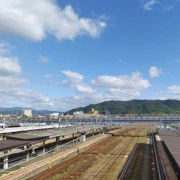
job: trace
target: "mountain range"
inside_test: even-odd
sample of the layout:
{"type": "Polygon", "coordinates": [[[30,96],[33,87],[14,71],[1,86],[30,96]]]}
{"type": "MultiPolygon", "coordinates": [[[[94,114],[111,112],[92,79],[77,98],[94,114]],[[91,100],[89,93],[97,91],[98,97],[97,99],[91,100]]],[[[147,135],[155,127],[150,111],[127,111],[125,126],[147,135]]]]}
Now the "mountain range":
{"type": "Polygon", "coordinates": [[[58,111],[41,110],[37,110],[29,108],[18,107],[6,108],[0,107],[0,114],[4,114],[2,115],[9,114],[16,114],[21,115],[22,114],[22,110],[25,109],[31,109],[33,114],[43,115],[48,114],[50,114],[58,111]]]}
{"type": "MultiPolygon", "coordinates": [[[[72,116],[73,112],[80,111],[91,114],[92,112],[92,108],[99,111],[99,114],[180,114],[180,101],[178,100],[140,100],[120,101],[115,101],[111,100],[113,101],[107,101],[96,104],[91,104],[87,106],[83,107],[79,107],[66,112],[65,114],[70,114],[72,116]]],[[[16,114],[21,115],[23,109],[27,109],[27,108],[19,107],[6,108],[0,107],[0,114],[16,114]]],[[[28,109],[31,109],[33,114],[44,115],[53,113],[58,111],[42,110],[37,110],[29,108],[28,109]]],[[[65,112],[59,112],[62,114],[65,112]]]]}
{"type": "Polygon", "coordinates": [[[106,101],[101,103],[95,104],[91,104],[85,107],[81,107],[74,109],[71,110],[66,113],[71,114],[73,114],[73,112],[78,111],[82,111],[85,113],[91,113],[92,109],[93,108],[99,111],[99,114],[108,114],[106,113],[115,114],[180,114],[180,101],[178,100],[131,100],[129,101],[106,101]]]}

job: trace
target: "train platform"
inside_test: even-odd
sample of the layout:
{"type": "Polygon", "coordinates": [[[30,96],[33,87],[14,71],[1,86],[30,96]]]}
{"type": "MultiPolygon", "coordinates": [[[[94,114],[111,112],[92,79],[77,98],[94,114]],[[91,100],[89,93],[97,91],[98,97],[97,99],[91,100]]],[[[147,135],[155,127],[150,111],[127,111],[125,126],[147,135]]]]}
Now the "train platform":
{"type": "Polygon", "coordinates": [[[170,153],[174,158],[174,159],[179,167],[180,169],[180,130],[162,130],[158,131],[158,133],[166,145],[170,153]]]}
{"type": "Polygon", "coordinates": [[[35,158],[31,161],[26,162],[22,164],[15,168],[9,169],[8,170],[3,172],[4,173],[0,175],[0,179],[5,180],[14,180],[27,178],[32,176],[32,172],[33,170],[33,175],[37,174],[44,170],[48,170],[49,169],[56,164],[71,156],[78,155],[76,154],[80,153],[87,148],[92,145],[110,136],[111,135],[105,134],[101,135],[93,136],[89,138],[88,137],[86,142],[82,142],[78,143],[72,147],[72,146],[67,147],[69,148],[61,148],[60,146],[60,150],[51,154],[47,154],[43,156],[36,158],[35,158]]]}
{"type": "Polygon", "coordinates": [[[31,131],[40,130],[51,129],[55,127],[51,125],[44,125],[42,126],[29,126],[25,127],[27,126],[17,127],[12,127],[0,128],[0,134],[14,133],[19,132],[31,131]]]}

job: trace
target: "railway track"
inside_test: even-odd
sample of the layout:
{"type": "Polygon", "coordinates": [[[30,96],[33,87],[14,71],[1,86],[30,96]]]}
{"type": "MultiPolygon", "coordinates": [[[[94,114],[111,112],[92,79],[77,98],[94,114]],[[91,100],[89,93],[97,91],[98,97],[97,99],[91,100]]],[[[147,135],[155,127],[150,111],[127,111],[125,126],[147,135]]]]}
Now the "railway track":
{"type": "Polygon", "coordinates": [[[95,145],[84,152],[81,152],[80,150],[80,154],[64,162],[53,167],[48,174],[45,172],[41,173],[37,176],[32,179],[35,180],[44,180],[49,178],[53,175],[58,173],[62,174],[62,173],[66,175],[61,178],[62,179],[74,179],[79,177],[85,169],[88,169],[93,163],[96,159],[96,156],[94,155],[103,154],[107,154],[110,150],[110,149],[115,146],[120,142],[117,142],[111,139],[112,138],[107,138],[107,139],[102,141],[96,145],[95,145]],[[75,162],[79,162],[74,166],[70,172],[66,173],[66,170],[70,164],[75,164],[75,162]],[[108,144],[108,146],[105,145],[108,144]],[[100,147],[102,148],[99,148],[100,147]]]}
{"type": "Polygon", "coordinates": [[[158,179],[161,180],[166,180],[163,169],[161,162],[159,151],[157,147],[157,142],[156,142],[154,133],[152,133],[152,145],[153,143],[155,157],[157,169],[158,179]]]}
{"type": "MultiPolygon", "coordinates": [[[[136,158],[135,155],[137,151],[137,149],[138,149],[140,145],[139,144],[141,141],[141,136],[138,138],[133,150],[130,155],[122,171],[119,176],[118,180],[122,180],[127,179],[125,180],[130,180],[132,176],[132,173],[135,167],[135,162],[136,158]],[[133,165],[132,166],[132,167],[129,166],[133,165]]],[[[142,133],[143,135],[143,130],[142,133]]]]}
{"type": "MultiPolygon", "coordinates": [[[[117,150],[110,153],[109,153],[112,149],[112,147],[119,146],[120,142],[123,142],[120,140],[119,142],[115,141],[115,142],[104,149],[100,149],[96,147],[93,152],[91,149],[90,152],[85,152],[84,155],[86,157],[84,157],[86,161],[81,163],[78,167],[77,165],[76,168],[64,177],[63,176],[62,180],[70,180],[79,179],[83,172],[84,172],[93,165],[93,164],[97,158],[96,156],[102,156],[102,155],[106,156],[106,162],[104,166],[103,164],[103,168],[98,171],[97,175],[93,176],[92,180],[93,179],[97,179],[95,178],[102,179],[105,175],[105,171],[106,173],[108,169],[119,156],[123,154],[119,152],[121,151],[122,147],[124,150],[126,145],[127,148],[128,142],[129,144],[132,140],[133,139],[129,137],[127,138],[126,139],[125,146],[123,145],[123,147],[121,146],[117,150]]],[[[102,145],[101,147],[103,147],[102,145]]]]}
{"type": "Polygon", "coordinates": [[[127,147],[129,143],[131,143],[133,140],[133,138],[129,137],[129,138],[122,147],[119,148],[121,149],[119,149],[112,155],[108,158],[108,160],[97,173],[96,175],[92,175],[94,176],[90,179],[92,180],[96,179],[100,179],[100,180],[104,178],[105,175],[106,177],[106,173],[109,172],[110,167],[118,160],[119,156],[121,156],[127,147]]]}
{"type": "Polygon", "coordinates": [[[158,175],[157,166],[155,154],[154,145],[153,147],[154,144],[152,136],[152,131],[150,134],[151,139],[150,140],[150,151],[149,156],[150,154],[149,161],[149,179],[156,180],[160,179],[159,178],[158,175]]]}
{"type": "MultiPolygon", "coordinates": [[[[136,144],[133,150],[133,151],[128,159],[128,161],[127,161],[125,166],[122,172],[121,173],[121,174],[118,179],[119,180],[123,180],[128,178],[124,176],[127,176],[129,167],[132,162],[134,155],[138,146],[138,144],[136,144]]],[[[129,176],[128,177],[129,179],[129,176]]]]}
{"type": "MultiPolygon", "coordinates": [[[[99,179],[97,180],[105,179],[105,178],[107,174],[108,173],[109,173],[113,164],[115,164],[119,157],[126,154],[127,155],[128,155],[127,150],[128,145],[132,143],[134,139],[133,137],[129,137],[125,143],[115,152],[117,153],[112,154],[114,155],[109,158],[109,159],[96,174],[92,176],[91,180],[99,179]]],[[[139,130],[132,135],[136,137],[139,133],[139,130]]]]}
{"type": "MultiPolygon", "coordinates": [[[[150,150],[149,167],[149,175],[148,179],[151,180],[165,180],[165,178],[161,162],[159,153],[157,147],[156,141],[154,135],[154,133],[151,133],[151,141],[150,150]]],[[[139,177],[134,176],[134,170],[136,166],[135,160],[136,161],[139,159],[135,156],[138,156],[138,152],[139,154],[141,150],[140,146],[141,146],[140,144],[136,144],[136,145],[133,150],[133,151],[129,157],[127,162],[123,169],[123,170],[119,176],[118,180],[126,180],[139,179],[139,177]]],[[[142,174],[142,169],[140,169],[140,173],[136,172],[138,175],[142,174]]]]}
{"type": "MultiPolygon", "coordinates": [[[[77,156],[66,161],[61,164],[57,165],[50,170],[49,173],[45,172],[41,173],[32,180],[44,180],[49,178],[53,176],[51,175],[57,176],[62,180],[72,180],[70,179],[76,180],[81,179],[82,174],[92,167],[94,165],[96,165],[95,162],[98,162],[99,159],[104,158],[104,162],[103,167],[100,168],[97,173],[93,174],[91,174],[92,179],[104,179],[104,176],[106,176],[106,173],[110,171],[111,166],[115,163],[119,156],[127,154],[126,149],[129,144],[134,140],[134,138],[129,136],[129,137],[118,136],[116,137],[112,137],[107,140],[101,142],[87,150],[82,153],[81,153],[77,156]],[[115,148],[115,150],[112,149],[115,148]]],[[[141,133],[142,129],[141,130],[137,129],[138,130],[125,130],[125,133],[135,136],[141,133]]],[[[116,134],[121,134],[121,132],[120,132],[116,134]]]]}

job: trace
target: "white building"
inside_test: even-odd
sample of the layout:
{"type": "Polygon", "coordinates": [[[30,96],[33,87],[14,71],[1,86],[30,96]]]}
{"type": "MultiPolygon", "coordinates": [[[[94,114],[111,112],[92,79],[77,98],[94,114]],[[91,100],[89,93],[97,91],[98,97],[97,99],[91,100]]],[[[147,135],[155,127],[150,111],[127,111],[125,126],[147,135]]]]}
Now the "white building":
{"type": "Polygon", "coordinates": [[[52,118],[57,119],[59,117],[59,113],[51,113],[50,116],[52,118]]]}
{"type": "Polygon", "coordinates": [[[22,113],[23,116],[32,117],[32,110],[28,109],[24,109],[23,108],[22,113]]]}
{"type": "Polygon", "coordinates": [[[77,111],[72,113],[74,114],[72,115],[81,115],[85,113],[82,111],[77,111]]]}

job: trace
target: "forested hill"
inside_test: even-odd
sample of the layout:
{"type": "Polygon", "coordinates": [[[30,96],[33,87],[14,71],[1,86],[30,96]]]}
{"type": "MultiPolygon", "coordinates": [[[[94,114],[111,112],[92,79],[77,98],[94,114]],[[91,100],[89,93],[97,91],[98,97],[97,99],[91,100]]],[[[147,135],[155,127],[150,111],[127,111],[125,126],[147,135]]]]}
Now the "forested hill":
{"type": "Polygon", "coordinates": [[[73,112],[78,111],[84,111],[84,113],[91,113],[92,108],[99,111],[100,114],[103,114],[108,112],[111,114],[156,114],[175,114],[179,113],[180,115],[180,101],[176,100],[132,100],[130,101],[106,101],[101,103],[95,104],[91,104],[85,107],[81,107],[74,109],[71,110],[66,113],[71,114],[73,114],[73,112]]]}

